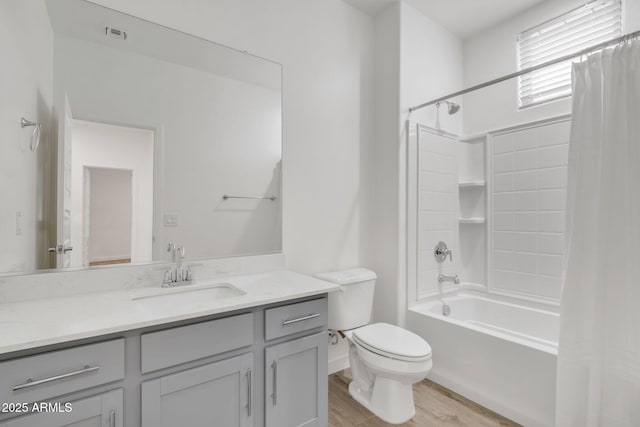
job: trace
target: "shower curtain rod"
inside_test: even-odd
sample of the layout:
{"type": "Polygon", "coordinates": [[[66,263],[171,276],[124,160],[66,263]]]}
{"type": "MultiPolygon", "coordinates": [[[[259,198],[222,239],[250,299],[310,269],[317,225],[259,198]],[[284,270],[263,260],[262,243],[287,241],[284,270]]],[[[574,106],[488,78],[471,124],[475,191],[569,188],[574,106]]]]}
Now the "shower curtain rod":
{"type": "Polygon", "coordinates": [[[543,68],[594,52],[605,48],[610,45],[616,44],[640,37],[640,30],[604,42],[582,50],[573,54],[566,55],[519,71],[473,86],[467,88],[413,107],[409,108],[410,113],[416,110],[445,101],[451,98],[458,96],[502,82],[517,77],[536,71],[543,68]]]}

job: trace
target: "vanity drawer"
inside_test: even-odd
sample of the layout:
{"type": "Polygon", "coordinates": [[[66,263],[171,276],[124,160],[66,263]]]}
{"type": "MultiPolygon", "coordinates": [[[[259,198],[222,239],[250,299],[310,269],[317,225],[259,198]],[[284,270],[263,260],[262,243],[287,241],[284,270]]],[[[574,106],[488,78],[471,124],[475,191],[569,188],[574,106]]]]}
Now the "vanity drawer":
{"type": "Polygon", "coordinates": [[[39,401],[123,379],[125,371],[124,338],[110,341],[40,354],[32,356],[0,362],[0,402],[32,402],[39,401]]]}
{"type": "Polygon", "coordinates": [[[327,298],[313,300],[265,310],[265,339],[269,340],[315,328],[328,325],[327,310],[327,298]]]}
{"type": "Polygon", "coordinates": [[[145,373],[173,366],[244,347],[251,346],[254,340],[253,312],[240,315],[145,334],[141,335],[141,372],[145,373]]]}

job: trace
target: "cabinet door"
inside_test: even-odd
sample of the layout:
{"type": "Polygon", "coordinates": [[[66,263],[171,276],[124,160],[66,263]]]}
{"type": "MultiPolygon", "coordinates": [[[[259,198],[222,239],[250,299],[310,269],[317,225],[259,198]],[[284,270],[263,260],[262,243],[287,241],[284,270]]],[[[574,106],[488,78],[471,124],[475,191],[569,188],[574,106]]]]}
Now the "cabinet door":
{"type": "Polygon", "coordinates": [[[327,339],[326,332],[317,334],[276,345],[267,348],[265,358],[265,387],[266,427],[286,427],[309,426],[326,427],[328,422],[328,390],[327,339]]]}
{"type": "Polygon", "coordinates": [[[220,427],[250,427],[253,421],[253,353],[240,356],[144,382],[142,386],[142,427],[220,427]]]}
{"type": "MultiPolygon", "coordinates": [[[[123,391],[120,389],[88,398],[70,402],[72,410],[66,413],[44,412],[25,416],[0,424],[0,427],[90,427],[123,427],[123,391]]],[[[64,402],[60,404],[64,407],[64,402]]]]}

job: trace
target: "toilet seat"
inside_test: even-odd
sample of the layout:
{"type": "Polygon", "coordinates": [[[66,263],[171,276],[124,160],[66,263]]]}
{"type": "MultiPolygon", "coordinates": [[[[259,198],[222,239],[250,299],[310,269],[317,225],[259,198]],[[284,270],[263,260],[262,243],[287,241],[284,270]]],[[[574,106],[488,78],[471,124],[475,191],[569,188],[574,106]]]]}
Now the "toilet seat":
{"type": "Polygon", "coordinates": [[[431,359],[431,347],[426,341],[417,335],[405,329],[392,325],[384,323],[376,323],[355,329],[351,335],[352,340],[360,346],[369,351],[375,354],[392,359],[408,362],[423,362],[431,359]]]}

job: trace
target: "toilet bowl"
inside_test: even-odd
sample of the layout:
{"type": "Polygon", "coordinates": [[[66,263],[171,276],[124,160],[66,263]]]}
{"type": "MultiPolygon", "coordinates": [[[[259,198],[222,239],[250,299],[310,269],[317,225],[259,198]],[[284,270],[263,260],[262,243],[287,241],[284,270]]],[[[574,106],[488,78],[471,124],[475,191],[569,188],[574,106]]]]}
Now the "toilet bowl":
{"type": "Polygon", "coordinates": [[[329,294],[329,329],[342,332],[346,335],[349,345],[349,360],[354,380],[349,385],[349,392],[352,397],[384,421],[393,424],[399,424],[409,421],[415,414],[412,385],[424,379],[432,367],[431,348],[427,342],[417,335],[400,327],[384,323],[370,324],[375,281],[377,277],[374,272],[366,269],[358,268],[344,271],[319,274],[315,277],[340,285],[340,291],[329,294]]]}
{"type": "Polygon", "coordinates": [[[432,366],[431,349],[427,342],[415,334],[393,325],[382,323],[376,323],[346,332],[349,343],[349,359],[353,377],[353,381],[349,384],[349,393],[357,401],[383,420],[392,424],[399,424],[409,421],[415,414],[412,385],[425,379],[432,366]]]}

